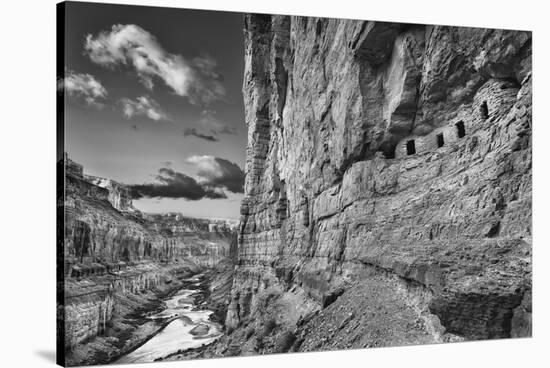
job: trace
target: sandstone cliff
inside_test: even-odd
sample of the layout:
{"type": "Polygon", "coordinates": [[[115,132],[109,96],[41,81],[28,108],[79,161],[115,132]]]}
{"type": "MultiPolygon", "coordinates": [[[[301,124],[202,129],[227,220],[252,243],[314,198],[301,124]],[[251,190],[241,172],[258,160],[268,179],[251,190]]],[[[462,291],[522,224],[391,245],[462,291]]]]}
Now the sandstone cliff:
{"type": "Polygon", "coordinates": [[[245,18],[245,74],[243,86],[248,132],[245,196],[241,209],[238,260],[226,323],[231,333],[226,354],[283,351],[390,345],[530,335],[531,237],[531,32],[249,14],[245,18]],[[403,322],[412,325],[402,331],[403,322]]]}

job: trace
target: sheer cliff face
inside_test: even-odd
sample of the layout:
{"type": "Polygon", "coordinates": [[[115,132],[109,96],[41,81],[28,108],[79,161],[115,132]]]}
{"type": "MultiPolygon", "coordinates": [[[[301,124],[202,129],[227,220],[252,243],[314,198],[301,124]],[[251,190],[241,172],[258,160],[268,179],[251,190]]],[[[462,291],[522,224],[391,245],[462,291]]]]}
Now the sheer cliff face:
{"type": "Polygon", "coordinates": [[[243,87],[248,133],[245,196],[242,206],[238,261],[227,320],[229,328],[237,328],[266,313],[262,306],[267,294],[278,297],[277,323],[291,327],[312,311],[331,304],[357,280],[398,279],[408,290],[403,297],[436,320],[440,333],[450,333],[469,339],[504,337],[529,334],[531,251],[531,32],[526,32],[281,16],[249,15],[245,17],[245,75],[243,87]]]}

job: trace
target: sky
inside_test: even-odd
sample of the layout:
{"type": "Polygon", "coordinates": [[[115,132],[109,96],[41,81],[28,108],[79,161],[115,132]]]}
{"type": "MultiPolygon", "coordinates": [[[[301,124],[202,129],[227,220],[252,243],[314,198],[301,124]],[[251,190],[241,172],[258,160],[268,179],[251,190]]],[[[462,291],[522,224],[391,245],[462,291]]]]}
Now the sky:
{"type": "Polygon", "coordinates": [[[242,13],[189,10],[185,9],[68,2],[66,6],[65,23],[65,75],[58,78],[58,90],[65,91],[65,150],[71,159],[83,165],[86,174],[108,178],[131,186],[135,207],[145,212],[180,212],[188,216],[212,218],[238,218],[243,191],[246,136],[243,100],[241,91],[244,65],[243,18],[242,13]]]}

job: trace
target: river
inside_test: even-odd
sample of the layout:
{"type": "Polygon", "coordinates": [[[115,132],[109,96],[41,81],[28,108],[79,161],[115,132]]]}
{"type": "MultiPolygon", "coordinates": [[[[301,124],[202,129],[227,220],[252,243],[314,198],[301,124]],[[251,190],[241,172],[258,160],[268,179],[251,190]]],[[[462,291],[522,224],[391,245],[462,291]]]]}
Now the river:
{"type": "Polygon", "coordinates": [[[213,312],[208,309],[197,309],[194,295],[198,294],[202,275],[198,275],[186,280],[187,286],[165,301],[165,309],[158,313],[147,317],[151,319],[170,322],[157,333],[138,348],[123,356],[114,363],[120,364],[133,363],[152,362],[156,359],[165,357],[171,354],[199,347],[210,344],[222,336],[219,324],[210,321],[209,317],[213,312]]]}

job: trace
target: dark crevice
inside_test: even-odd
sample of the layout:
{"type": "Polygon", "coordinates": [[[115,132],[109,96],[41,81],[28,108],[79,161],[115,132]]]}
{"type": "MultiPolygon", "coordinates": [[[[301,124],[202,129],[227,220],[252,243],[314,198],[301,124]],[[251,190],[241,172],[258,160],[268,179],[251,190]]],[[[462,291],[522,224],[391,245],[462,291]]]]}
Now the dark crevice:
{"type": "Polygon", "coordinates": [[[316,29],[316,36],[319,36],[321,34],[323,26],[322,22],[319,18],[319,20],[317,20],[316,29]]]}
{"type": "Polygon", "coordinates": [[[497,236],[499,234],[500,230],[500,221],[494,223],[489,230],[486,235],[486,237],[492,238],[497,236]]]}
{"type": "Polygon", "coordinates": [[[355,50],[359,41],[361,37],[361,36],[365,30],[368,22],[367,21],[363,21],[361,28],[351,46],[352,49],[355,50]]]}

